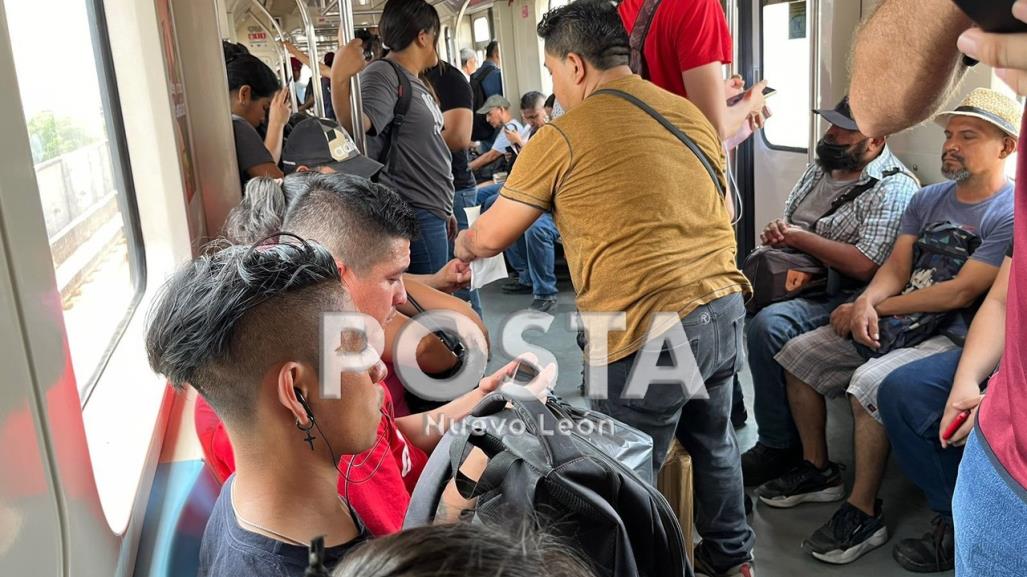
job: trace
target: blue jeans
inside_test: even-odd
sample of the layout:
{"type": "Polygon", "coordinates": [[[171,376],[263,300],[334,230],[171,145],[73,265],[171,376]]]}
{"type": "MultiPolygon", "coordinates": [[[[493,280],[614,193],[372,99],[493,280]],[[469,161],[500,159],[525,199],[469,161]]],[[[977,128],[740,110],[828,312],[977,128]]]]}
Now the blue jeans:
{"type": "Polygon", "coordinates": [[[962,351],[958,348],[910,363],[892,372],[882,383],[878,392],[879,411],[898,463],[909,478],[926,494],[930,508],[938,514],[950,517],[952,513],[951,502],[963,449],[958,447],[942,448],[938,438],[939,427],[962,351]]]}
{"type": "Polygon", "coordinates": [[[534,299],[554,299],[558,293],[555,271],[555,244],[560,235],[553,220],[551,213],[543,213],[525,232],[520,239],[524,240],[527,256],[527,266],[533,291],[534,299]]]}
{"type": "MultiPolygon", "coordinates": [[[[697,517],[696,525],[715,569],[725,570],[750,560],[754,537],[745,515],[739,451],[730,421],[732,378],[741,367],[743,328],[745,311],[741,294],[733,294],[699,307],[681,320],[710,399],[686,399],[679,383],[651,385],[642,399],[622,399],[637,353],[608,365],[608,399],[591,399],[592,407],[651,435],[654,443],[654,470],[659,470],[675,434],[693,459],[697,517]]],[[[660,364],[670,360],[666,352],[661,356],[660,364]]]]}
{"type": "MultiPolygon", "coordinates": [[[[456,190],[454,196],[454,213],[458,223],[458,228],[462,231],[468,229],[468,220],[465,208],[477,205],[477,190],[474,186],[470,188],[456,190]]],[[[473,310],[482,318],[482,312],[479,294],[477,290],[463,289],[454,292],[454,295],[470,303],[473,310]]],[[[449,242],[449,248],[450,254],[453,254],[453,243],[449,242]]]]}
{"type": "MultiPolygon", "coordinates": [[[[508,264],[517,274],[518,282],[525,286],[532,286],[533,284],[528,262],[528,251],[526,238],[523,234],[516,242],[504,251],[504,255],[508,264]]],[[[478,188],[477,199],[483,213],[489,209],[497,200],[503,183],[483,185],[478,188]]],[[[555,273],[553,274],[553,290],[551,294],[555,294],[555,273]]]]}
{"type": "Polygon", "coordinates": [[[831,312],[851,296],[847,293],[834,296],[817,298],[799,298],[773,304],[761,310],[746,323],[746,335],[749,365],[753,379],[755,397],[754,402],[755,416],[758,427],[759,442],[769,447],[783,449],[802,446],[789,408],[783,369],[773,358],[788,341],[793,338],[829,323],[831,312]]]}
{"type": "Polygon", "coordinates": [[[432,274],[443,268],[449,260],[449,243],[447,227],[447,220],[439,217],[427,210],[416,208],[415,212],[420,229],[419,236],[410,244],[410,265],[407,271],[414,274],[432,274]]]}
{"type": "Polygon", "coordinates": [[[1027,575],[1027,492],[1008,476],[1004,468],[996,461],[979,429],[975,428],[969,438],[959,470],[958,481],[952,503],[956,543],[956,556],[955,565],[957,577],[1010,577],[1027,575]]]}

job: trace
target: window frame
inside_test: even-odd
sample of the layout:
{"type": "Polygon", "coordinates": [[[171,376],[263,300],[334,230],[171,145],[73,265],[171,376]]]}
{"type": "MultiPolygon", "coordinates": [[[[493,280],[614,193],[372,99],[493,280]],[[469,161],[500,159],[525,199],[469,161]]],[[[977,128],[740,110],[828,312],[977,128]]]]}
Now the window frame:
{"type": "Polygon", "coordinates": [[[89,375],[75,375],[82,410],[86,406],[137,310],[146,290],[147,273],[144,242],[126,135],[124,121],[110,41],[109,30],[103,0],[88,0],[86,8],[98,81],[110,154],[112,175],[117,188],[117,200],[122,219],[129,263],[130,279],[133,285],[133,296],[99,360],[89,375]],[[87,381],[83,387],[82,382],[86,377],[87,381]]]}
{"type": "MultiPolygon", "coordinates": [[[[759,29],[759,69],[765,72],[765,42],[763,10],[768,4],[764,4],[763,0],[759,0],[758,5],[759,29]]],[[[809,150],[808,147],[797,147],[785,145],[778,145],[771,142],[766,135],[766,131],[761,129],[757,131],[764,146],[770,150],[776,151],[808,154],[809,150]]],[[[810,37],[808,30],[809,24],[807,21],[807,42],[810,37]]],[[[806,66],[810,67],[810,62],[807,58],[806,66]]],[[[811,117],[810,122],[815,122],[811,117]]],[[[807,85],[807,92],[809,88],[807,85]]]]}

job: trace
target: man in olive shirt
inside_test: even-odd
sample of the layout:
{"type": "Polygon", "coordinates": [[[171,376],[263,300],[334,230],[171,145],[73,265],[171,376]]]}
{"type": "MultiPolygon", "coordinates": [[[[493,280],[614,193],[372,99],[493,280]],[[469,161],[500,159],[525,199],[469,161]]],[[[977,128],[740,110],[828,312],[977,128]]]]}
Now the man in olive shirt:
{"type": "Polygon", "coordinates": [[[551,211],[562,236],[580,311],[589,334],[586,350],[587,378],[593,406],[650,434],[654,440],[654,466],[658,471],[675,433],[695,460],[698,530],[706,538],[696,551],[696,566],[701,574],[751,576],[753,535],[745,519],[739,452],[730,426],[731,382],[740,365],[746,281],[735,265],[736,246],[723,195],[724,160],[717,132],[696,106],[630,73],[628,39],[612,2],[581,0],[548,13],[537,30],[545,43],[545,63],[552,75],[555,93],[566,114],[538,131],[522,152],[495,205],[456,240],[456,257],[468,261],[495,255],[514,242],[544,212],[551,211]],[[697,155],[638,106],[613,94],[593,94],[600,89],[620,90],[642,100],[695,141],[714,169],[721,186],[716,185],[697,155]],[[626,313],[605,334],[587,321],[598,313],[626,313]],[[639,388],[637,374],[650,374],[658,356],[660,368],[674,373],[639,388]],[[615,131],[609,130],[608,118],[623,119],[615,131]],[[695,379],[708,395],[692,395],[695,379]]]}

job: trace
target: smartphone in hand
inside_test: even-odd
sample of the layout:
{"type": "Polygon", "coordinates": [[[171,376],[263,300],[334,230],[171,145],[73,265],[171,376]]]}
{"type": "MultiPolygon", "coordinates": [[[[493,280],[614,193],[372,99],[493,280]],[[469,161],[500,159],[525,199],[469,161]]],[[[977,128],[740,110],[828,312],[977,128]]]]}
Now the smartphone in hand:
{"type": "Polygon", "coordinates": [[[1015,0],[953,0],[979,27],[988,32],[1001,33],[1010,33],[1027,32],[1027,23],[1021,21],[1014,17],[1011,11],[1015,0]]]}

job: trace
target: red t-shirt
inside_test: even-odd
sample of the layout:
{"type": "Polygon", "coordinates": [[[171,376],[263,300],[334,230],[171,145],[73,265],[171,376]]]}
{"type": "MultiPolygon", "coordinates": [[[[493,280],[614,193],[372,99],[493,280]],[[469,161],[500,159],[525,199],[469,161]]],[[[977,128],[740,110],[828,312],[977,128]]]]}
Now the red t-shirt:
{"type": "MultiPolygon", "coordinates": [[[[1022,152],[1018,156],[1015,205],[1014,253],[1007,294],[1005,349],[999,369],[991,379],[978,419],[980,428],[995,456],[1011,477],[1022,487],[1027,489],[1027,327],[1027,241],[1027,152],[1022,152]]],[[[1027,147],[1027,115],[1025,115],[1019,146],[1021,152],[1027,147]]]]}
{"type": "MultiPolygon", "coordinates": [[[[388,388],[380,384],[385,392],[382,409],[383,417],[379,424],[376,444],[360,455],[344,455],[340,457],[338,491],[350,504],[373,536],[381,536],[397,532],[401,529],[412,491],[427,461],[427,454],[406,441],[396,426],[392,398],[388,388]]],[[[195,427],[208,463],[220,483],[235,471],[233,448],[223,423],[201,396],[195,403],[195,427]]]]}
{"type": "MultiPolygon", "coordinates": [[[[718,0],[663,0],[655,12],[643,50],[651,81],[664,89],[687,98],[681,73],[714,62],[732,63],[732,40],[723,10],[718,0]]],[[[618,9],[629,36],[644,0],[623,0],[618,9]]]]}

